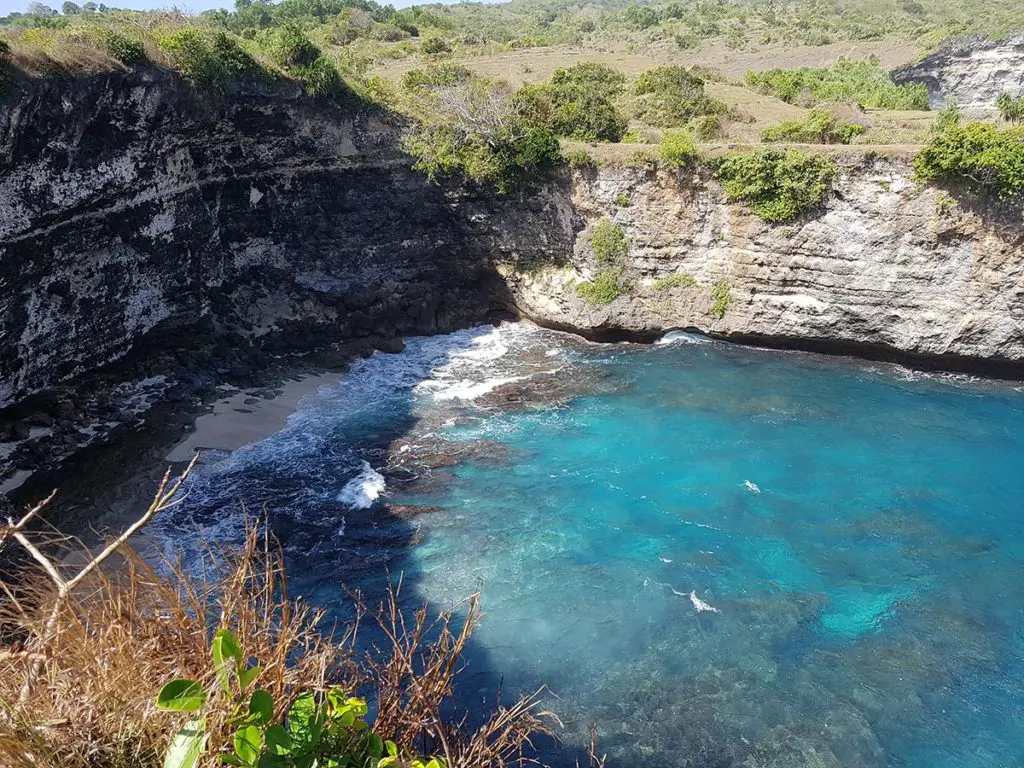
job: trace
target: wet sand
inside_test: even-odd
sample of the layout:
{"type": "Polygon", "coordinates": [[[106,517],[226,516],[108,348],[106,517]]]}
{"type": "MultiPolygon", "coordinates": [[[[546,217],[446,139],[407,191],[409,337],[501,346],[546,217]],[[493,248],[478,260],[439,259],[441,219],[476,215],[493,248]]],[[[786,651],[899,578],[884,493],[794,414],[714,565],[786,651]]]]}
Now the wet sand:
{"type": "Polygon", "coordinates": [[[212,411],[197,418],[194,429],[166,455],[166,460],[172,462],[188,461],[197,450],[233,451],[276,433],[285,426],[288,418],[297,408],[298,404],[304,397],[315,395],[321,386],[337,384],[345,374],[339,373],[327,373],[305,376],[297,380],[284,382],[279,388],[280,393],[270,398],[257,397],[250,392],[239,390],[215,402],[212,411]]]}

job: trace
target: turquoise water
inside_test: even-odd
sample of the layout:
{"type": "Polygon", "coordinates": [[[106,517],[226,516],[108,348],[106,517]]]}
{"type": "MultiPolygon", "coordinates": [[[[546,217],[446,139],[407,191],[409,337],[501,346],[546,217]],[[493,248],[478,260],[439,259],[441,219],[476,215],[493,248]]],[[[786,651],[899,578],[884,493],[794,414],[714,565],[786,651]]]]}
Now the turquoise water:
{"type": "Polygon", "coordinates": [[[302,406],[282,433],[204,470],[188,511],[208,536],[231,537],[238,499],[269,504],[304,593],[325,605],[339,604],[339,581],[379,592],[385,568],[405,573],[407,602],[443,607],[480,588],[486,617],[476,634],[459,697],[469,707],[547,684],[545,703],[565,722],[561,747],[544,746],[542,758],[571,765],[593,722],[610,766],[902,766],[928,768],[1016,766],[1024,762],[1024,555],[1024,395],[1012,384],[926,376],[893,367],[709,343],[681,335],[656,346],[595,345],[516,324],[411,342],[402,355],[376,356],[302,406]],[[397,515],[398,505],[428,505],[430,512],[397,515]]]}

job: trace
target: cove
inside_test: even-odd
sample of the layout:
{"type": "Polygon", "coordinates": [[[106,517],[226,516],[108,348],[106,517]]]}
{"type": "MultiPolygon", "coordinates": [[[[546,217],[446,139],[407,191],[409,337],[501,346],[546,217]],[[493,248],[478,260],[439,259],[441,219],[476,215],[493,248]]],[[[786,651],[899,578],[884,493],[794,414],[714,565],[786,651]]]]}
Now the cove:
{"type": "Polygon", "coordinates": [[[408,341],[405,352],[361,360],[341,381],[304,400],[281,433],[223,457],[208,457],[185,504],[156,524],[156,536],[171,551],[190,550],[190,537],[231,541],[242,528],[242,510],[264,508],[290,559],[294,590],[344,617],[342,583],[378,596],[390,575],[402,574],[404,602],[444,607],[480,588],[486,618],[474,637],[459,694],[460,704],[478,708],[546,684],[545,704],[565,722],[560,745],[542,745],[540,759],[557,766],[574,764],[594,722],[610,766],[898,766],[940,768],[1016,765],[1024,758],[1024,602],[1020,588],[1024,551],[1020,488],[1024,475],[1024,395],[1017,384],[918,373],[886,365],[740,347],[675,333],[653,346],[595,344],[522,324],[509,324],[408,341]]]}

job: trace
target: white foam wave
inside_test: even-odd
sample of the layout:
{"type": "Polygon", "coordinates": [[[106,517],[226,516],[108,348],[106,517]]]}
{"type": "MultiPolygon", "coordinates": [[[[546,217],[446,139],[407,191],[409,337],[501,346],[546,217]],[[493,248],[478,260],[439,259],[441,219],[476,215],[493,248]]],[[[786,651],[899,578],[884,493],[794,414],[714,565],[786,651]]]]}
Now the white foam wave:
{"type": "Polygon", "coordinates": [[[384,492],[386,485],[385,477],[373,469],[367,461],[363,461],[360,473],[346,484],[336,498],[340,502],[344,503],[357,509],[366,509],[373,505],[384,492]]]}
{"type": "Polygon", "coordinates": [[[506,376],[504,377],[496,377],[477,382],[467,379],[462,379],[454,381],[434,380],[425,382],[415,388],[418,393],[433,391],[434,400],[440,401],[457,400],[470,401],[488,393],[501,386],[531,378],[527,376],[506,376]]]}
{"type": "Polygon", "coordinates": [[[668,332],[655,343],[659,345],[705,344],[711,343],[711,339],[700,334],[677,330],[668,332]]]}
{"type": "Polygon", "coordinates": [[[693,590],[689,595],[690,600],[697,612],[707,612],[720,613],[719,609],[712,606],[698,597],[693,590]]]}

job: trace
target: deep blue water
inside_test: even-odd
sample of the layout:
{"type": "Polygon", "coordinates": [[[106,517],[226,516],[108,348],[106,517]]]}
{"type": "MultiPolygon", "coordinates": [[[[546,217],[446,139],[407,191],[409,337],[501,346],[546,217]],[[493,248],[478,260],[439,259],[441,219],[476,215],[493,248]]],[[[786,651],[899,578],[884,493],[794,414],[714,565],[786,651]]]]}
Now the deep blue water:
{"type": "Polygon", "coordinates": [[[386,568],[404,573],[406,601],[443,607],[481,588],[485,620],[475,635],[460,696],[469,707],[492,700],[500,683],[507,693],[550,687],[545,703],[564,719],[563,749],[543,755],[554,763],[574,760],[593,721],[611,766],[883,766],[983,768],[1024,764],[1024,394],[1013,384],[916,374],[895,367],[679,339],[655,346],[595,345],[516,324],[412,341],[401,355],[377,355],[303,405],[282,433],[204,469],[186,511],[205,536],[229,539],[238,529],[237,500],[267,505],[292,561],[293,581],[311,600],[341,606],[340,582],[379,593],[386,568]],[[440,508],[399,520],[385,504],[440,508]],[[450,465],[425,469],[420,456],[459,455],[450,465]]]}

